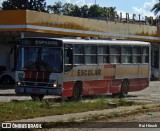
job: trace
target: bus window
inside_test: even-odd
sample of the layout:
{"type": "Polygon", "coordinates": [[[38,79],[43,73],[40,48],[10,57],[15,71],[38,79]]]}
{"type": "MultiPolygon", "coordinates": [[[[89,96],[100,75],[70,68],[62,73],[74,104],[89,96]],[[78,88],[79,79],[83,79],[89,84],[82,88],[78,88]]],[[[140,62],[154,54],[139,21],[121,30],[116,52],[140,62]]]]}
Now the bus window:
{"type": "Polygon", "coordinates": [[[84,62],[84,45],[75,45],[74,50],[74,64],[82,64],[83,66],[84,62]]]}
{"type": "Polygon", "coordinates": [[[41,54],[41,58],[39,62],[44,62],[42,63],[46,65],[40,70],[43,71],[49,71],[59,73],[62,71],[62,50],[59,48],[43,48],[41,54]],[[45,68],[45,70],[43,69],[45,68]]]}
{"type": "Polygon", "coordinates": [[[133,47],[133,63],[141,63],[141,47],[133,47]]]}
{"type": "Polygon", "coordinates": [[[65,48],[64,53],[65,57],[64,55],[64,64],[65,62],[64,66],[65,64],[64,71],[66,72],[70,71],[72,69],[73,65],[73,49],[72,51],[71,47],[67,46],[69,47],[65,48]]]}
{"type": "Polygon", "coordinates": [[[121,63],[121,46],[111,46],[110,49],[110,63],[121,63]]]}
{"type": "Polygon", "coordinates": [[[109,46],[105,46],[101,45],[103,46],[98,46],[98,63],[101,64],[105,63],[109,63],[109,46]]]}
{"type": "Polygon", "coordinates": [[[149,48],[147,47],[142,47],[142,63],[149,63],[149,48]]]}
{"type": "Polygon", "coordinates": [[[86,55],[85,56],[85,63],[88,64],[97,64],[97,45],[86,45],[85,50],[86,55]]]}
{"type": "Polygon", "coordinates": [[[127,47],[122,47],[122,63],[132,63],[132,47],[129,47],[125,46],[127,47]]]}

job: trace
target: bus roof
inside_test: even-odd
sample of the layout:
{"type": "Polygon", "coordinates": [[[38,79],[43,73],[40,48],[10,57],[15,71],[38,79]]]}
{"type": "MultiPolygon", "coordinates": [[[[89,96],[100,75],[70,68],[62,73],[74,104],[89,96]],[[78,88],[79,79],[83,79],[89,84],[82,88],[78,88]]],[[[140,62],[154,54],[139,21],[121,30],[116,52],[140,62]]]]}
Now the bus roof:
{"type": "Polygon", "coordinates": [[[57,38],[41,37],[26,37],[24,38],[39,39],[49,39],[62,41],[63,43],[70,44],[100,44],[115,45],[144,45],[148,46],[147,45],[149,46],[150,44],[149,42],[137,41],[121,40],[111,40],[105,39],[107,40],[101,39],[79,39],[73,38],[75,39],[71,38],[57,38]]]}

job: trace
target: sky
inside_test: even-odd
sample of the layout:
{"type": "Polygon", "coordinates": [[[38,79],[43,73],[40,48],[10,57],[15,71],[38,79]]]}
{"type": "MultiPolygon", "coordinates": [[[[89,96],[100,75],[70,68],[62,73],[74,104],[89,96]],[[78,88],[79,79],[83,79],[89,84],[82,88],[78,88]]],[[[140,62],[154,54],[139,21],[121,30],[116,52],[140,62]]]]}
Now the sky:
{"type": "MultiPolygon", "coordinates": [[[[141,14],[141,16],[149,16],[147,17],[152,16],[154,16],[154,13],[150,11],[154,4],[158,1],[160,0],[59,0],[60,1],[63,3],[67,3],[78,4],[76,5],[81,6],[85,4],[89,5],[89,6],[96,3],[97,4],[102,7],[116,7],[116,11],[118,12],[118,15],[121,11],[123,15],[124,18],[126,14],[127,13],[131,14],[130,16],[131,18],[132,14],[137,14],[138,17],[138,14],[141,14]]],[[[47,4],[47,5],[51,4],[55,4],[53,3],[58,2],[58,0],[51,0],[46,0],[47,4]]],[[[0,0],[0,5],[3,1],[4,0],[0,0]]],[[[160,14],[160,13],[158,14],[159,16],[160,14]]]]}
{"type": "MultiPolygon", "coordinates": [[[[102,7],[116,7],[116,11],[117,11],[119,15],[121,11],[123,15],[124,18],[126,15],[126,13],[132,14],[130,16],[131,18],[133,13],[134,14],[137,14],[137,18],[139,13],[140,14],[144,17],[145,16],[154,16],[154,13],[150,11],[153,6],[158,0],[59,0],[63,3],[67,3],[65,2],[69,3],[76,4],[80,6],[84,5],[85,4],[89,5],[89,6],[96,3],[97,4],[102,7]]],[[[51,4],[55,2],[57,2],[57,0],[46,0],[47,2],[47,4],[51,4]]],[[[159,14],[160,16],[160,13],[159,14]]]]}

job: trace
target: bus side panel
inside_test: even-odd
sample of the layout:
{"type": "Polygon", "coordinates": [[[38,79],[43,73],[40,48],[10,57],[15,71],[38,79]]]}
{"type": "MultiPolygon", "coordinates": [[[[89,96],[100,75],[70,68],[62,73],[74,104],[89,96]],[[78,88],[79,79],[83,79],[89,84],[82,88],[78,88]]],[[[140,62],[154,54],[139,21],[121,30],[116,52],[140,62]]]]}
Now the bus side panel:
{"type": "Polygon", "coordinates": [[[121,89],[121,86],[122,80],[117,80],[113,79],[110,81],[109,92],[107,93],[119,93],[121,89]]]}
{"type": "Polygon", "coordinates": [[[149,85],[149,79],[147,78],[138,78],[140,79],[136,78],[138,79],[130,79],[129,82],[130,83],[129,90],[130,92],[135,91],[139,91],[144,89],[148,87],[149,85]]]}
{"type": "Polygon", "coordinates": [[[123,65],[119,64],[120,65],[116,65],[115,79],[121,79],[123,81],[125,79],[127,79],[129,82],[129,91],[139,91],[147,87],[148,87],[149,83],[149,67],[148,69],[149,64],[137,64],[133,65],[135,64],[130,65],[130,64],[123,65]]]}
{"type": "Polygon", "coordinates": [[[62,97],[69,97],[73,96],[73,92],[74,82],[72,81],[68,82],[63,82],[63,86],[62,97]]]}
{"type": "Polygon", "coordinates": [[[108,86],[106,80],[94,80],[92,81],[84,81],[84,85],[83,89],[84,89],[83,95],[94,95],[103,94],[108,92],[108,86]]]}

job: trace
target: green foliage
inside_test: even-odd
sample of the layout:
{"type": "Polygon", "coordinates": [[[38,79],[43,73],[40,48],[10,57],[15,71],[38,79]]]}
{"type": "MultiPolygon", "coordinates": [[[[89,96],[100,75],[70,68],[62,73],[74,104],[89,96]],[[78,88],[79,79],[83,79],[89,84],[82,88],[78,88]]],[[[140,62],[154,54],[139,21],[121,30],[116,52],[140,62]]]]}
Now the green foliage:
{"type": "Polygon", "coordinates": [[[66,15],[80,17],[88,18],[93,17],[91,18],[100,17],[106,17],[106,16],[109,17],[110,19],[110,17],[114,18],[116,14],[116,7],[101,7],[98,5],[91,5],[89,8],[87,5],[83,5],[82,7],[77,6],[79,5],[74,5],[70,3],[65,3],[63,6],[62,2],[58,1],[59,2],[56,2],[52,5],[48,5],[47,8],[49,13],[52,13],[66,15]],[[108,16],[107,16],[107,12],[108,12],[108,16]]]}
{"type": "Polygon", "coordinates": [[[33,10],[37,11],[46,12],[46,4],[45,0],[5,0],[7,1],[3,1],[2,6],[2,10],[17,10],[19,9],[24,10],[28,9],[29,10],[33,10]]]}
{"type": "Polygon", "coordinates": [[[157,0],[157,3],[152,7],[151,11],[154,11],[154,14],[157,15],[160,11],[160,0],[157,0]]]}
{"type": "MultiPolygon", "coordinates": [[[[5,103],[0,103],[0,109],[1,107],[0,114],[0,121],[6,121],[20,119],[24,119],[29,118],[46,116],[53,115],[60,115],[70,113],[84,112],[87,111],[100,110],[110,108],[110,106],[108,106],[108,100],[105,98],[98,98],[98,99],[91,101],[71,102],[63,101],[59,102],[51,101],[46,100],[41,102],[42,101],[16,101],[5,103]]],[[[119,107],[120,105],[125,102],[121,100],[117,101],[119,103],[119,107]],[[122,101],[120,102],[118,101],[122,101]]],[[[73,119],[70,121],[74,121],[73,119]]],[[[125,104],[126,106],[128,105],[126,104],[125,104]]],[[[126,101],[125,103],[127,103],[126,101]]]]}
{"type": "Polygon", "coordinates": [[[46,0],[4,0],[2,4],[2,10],[16,10],[20,9],[23,10],[33,10],[43,12],[47,12],[57,14],[73,16],[79,17],[90,18],[104,17],[108,19],[113,19],[115,16],[116,12],[116,8],[114,7],[101,7],[98,5],[92,5],[89,7],[86,5],[84,5],[81,7],[77,5],[74,5],[70,3],[66,3],[64,4],[60,1],[55,2],[53,5],[50,5],[46,6],[46,0]]]}

